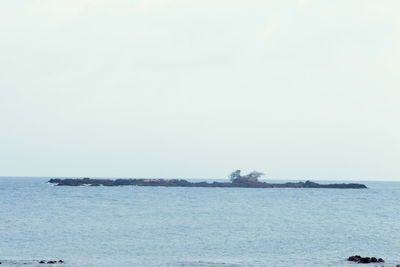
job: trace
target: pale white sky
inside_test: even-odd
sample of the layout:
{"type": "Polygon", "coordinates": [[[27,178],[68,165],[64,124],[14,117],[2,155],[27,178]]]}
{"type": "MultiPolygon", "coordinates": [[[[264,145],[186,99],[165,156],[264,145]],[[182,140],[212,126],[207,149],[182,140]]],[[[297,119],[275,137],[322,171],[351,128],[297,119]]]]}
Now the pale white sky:
{"type": "Polygon", "coordinates": [[[259,170],[276,179],[400,180],[400,0],[350,0],[235,1],[229,0],[14,0],[0,2],[0,176],[29,176],[174,177],[190,178],[225,177],[236,168],[245,171],[259,170]]]}

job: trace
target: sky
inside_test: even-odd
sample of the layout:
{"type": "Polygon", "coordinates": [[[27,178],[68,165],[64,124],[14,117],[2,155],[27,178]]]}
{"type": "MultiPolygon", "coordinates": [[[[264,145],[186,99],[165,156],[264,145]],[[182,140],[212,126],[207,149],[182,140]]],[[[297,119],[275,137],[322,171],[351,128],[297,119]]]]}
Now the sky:
{"type": "Polygon", "coordinates": [[[396,0],[287,0],[283,1],[261,0],[236,1],[223,0],[14,0],[0,2],[0,176],[224,178],[237,169],[247,172],[255,170],[264,172],[267,179],[363,180],[400,180],[400,2],[396,0]]]}

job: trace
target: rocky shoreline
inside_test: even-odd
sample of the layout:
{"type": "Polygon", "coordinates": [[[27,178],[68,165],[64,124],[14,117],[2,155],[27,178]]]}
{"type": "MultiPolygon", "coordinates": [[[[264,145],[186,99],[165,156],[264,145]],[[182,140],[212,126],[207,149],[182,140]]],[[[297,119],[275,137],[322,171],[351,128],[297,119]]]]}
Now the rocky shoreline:
{"type": "Polygon", "coordinates": [[[258,188],[323,188],[346,189],[367,189],[366,185],[355,183],[325,184],[321,184],[309,181],[303,182],[274,183],[270,183],[257,181],[245,181],[223,182],[191,182],[181,179],[114,179],[116,180],[108,179],[94,179],[90,178],[74,179],[61,179],[55,178],[48,181],[48,182],[57,186],[126,186],[130,185],[139,186],[152,186],[175,187],[215,187],[258,188]]]}

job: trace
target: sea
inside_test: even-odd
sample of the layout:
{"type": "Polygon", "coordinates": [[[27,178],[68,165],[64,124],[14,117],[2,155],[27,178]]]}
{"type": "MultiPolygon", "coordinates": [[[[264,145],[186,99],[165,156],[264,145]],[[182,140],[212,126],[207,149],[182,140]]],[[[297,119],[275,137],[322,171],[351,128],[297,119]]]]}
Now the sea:
{"type": "Polygon", "coordinates": [[[49,178],[27,177],[0,177],[0,266],[44,266],[38,260],[63,260],[66,267],[110,266],[157,267],[229,267],[250,266],[293,267],[349,267],[358,265],[344,259],[353,255],[382,257],[386,263],[369,265],[393,267],[400,263],[400,182],[364,182],[370,189],[287,189],[147,187],[128,186],[116,187],[64,187],[47,184],[49,178]]]}

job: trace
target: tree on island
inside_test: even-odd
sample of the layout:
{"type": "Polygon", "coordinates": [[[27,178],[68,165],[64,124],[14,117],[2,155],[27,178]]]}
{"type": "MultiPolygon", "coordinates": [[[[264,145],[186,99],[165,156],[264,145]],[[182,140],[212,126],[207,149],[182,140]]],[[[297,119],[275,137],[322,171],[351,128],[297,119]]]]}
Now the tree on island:
{"type": "Polygon", "coordinates": [[[231,181],[232,182],[238,179],[240,179],[241,175],[240,176],[241,170],[237,170],[233,172],[229,175],[230,182],[231,181]]]}
{"type": "Polygon", "coordinates": [[[233,172],[232,172],[229,176],[231,182],[258,182],[258,178],[264,175],[264,173],[254,171],[247,175],[241,176],[241,170],[237,170],[233,172]]]}

